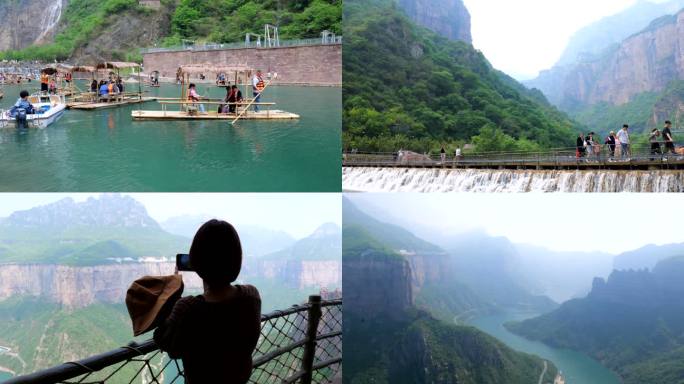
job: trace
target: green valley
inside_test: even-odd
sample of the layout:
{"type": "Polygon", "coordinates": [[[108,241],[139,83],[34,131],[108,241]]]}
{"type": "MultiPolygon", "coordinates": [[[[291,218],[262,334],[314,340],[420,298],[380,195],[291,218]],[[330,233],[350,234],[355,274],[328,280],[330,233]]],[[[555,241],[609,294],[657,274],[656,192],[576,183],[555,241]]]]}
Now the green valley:
{"type": "Polygon", "coordinates": [[[541,378],[545,382],[552,382],[558,370],[551,364],[543,362],[540,358],[515,351],[488,335],[472,327],[452,325],[436,319],[429,313],[415,308],[411,301],[411,270],[406,260],[372,237],[367,231],[355,226],[345,227],[345,237],[348,233],[355,238],[350,248],[344,241],[343,259],[345,296],[355,304],[345,308],[344,336],[345,340],[345,382],[357,384],[368,383],[438,383],[453,384],[524,383],[535,382],[541,378]]]}

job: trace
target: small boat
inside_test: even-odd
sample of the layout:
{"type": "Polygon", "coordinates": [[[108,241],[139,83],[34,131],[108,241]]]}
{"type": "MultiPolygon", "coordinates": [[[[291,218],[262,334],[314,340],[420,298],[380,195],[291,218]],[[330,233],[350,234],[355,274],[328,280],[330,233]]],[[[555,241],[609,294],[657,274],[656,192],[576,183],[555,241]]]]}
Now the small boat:
{"type": "MultiPolygon", "coordinates": [[[[25,115],[28,127],[33,128],[45,128],[59,119],[63,114],[66,109],[66,103],[63,96],[57,95],[39,95],[33,95],[29,96],[29,101],[34,107],[37,113],[25,115]]],[[[15,117],[11,115],[9,110],[0,110],[0,128],[15,127],[17,123],[15,117]]]]}

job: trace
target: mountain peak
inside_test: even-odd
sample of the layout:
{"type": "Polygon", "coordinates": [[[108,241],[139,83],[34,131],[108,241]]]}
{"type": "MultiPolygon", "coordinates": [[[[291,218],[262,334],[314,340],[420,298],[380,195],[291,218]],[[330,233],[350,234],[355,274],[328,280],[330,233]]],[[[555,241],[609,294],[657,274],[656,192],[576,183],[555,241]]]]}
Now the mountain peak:
{"type": "Polygon", "coordinates": [[[98,197],[89,197],[86,201],[78,202],[69,197],[44,205],[21,211],[17,211],[11,214],[6,222],[11,225],[26,227],[40,227],[64,228],[85,226],[92,227],[126,227],[159,228],[158,223],[148,215],[146,209],[142,204],[131,197],[118,194],[104,194],[98,197]]]}
{"type": "Polygon", "coordinates": [[[316,229],[309,237],[314,238],[319,238],[323,237],[340,235],[341,228],[337,224],[330,222],[323,224],[316,229]]]}

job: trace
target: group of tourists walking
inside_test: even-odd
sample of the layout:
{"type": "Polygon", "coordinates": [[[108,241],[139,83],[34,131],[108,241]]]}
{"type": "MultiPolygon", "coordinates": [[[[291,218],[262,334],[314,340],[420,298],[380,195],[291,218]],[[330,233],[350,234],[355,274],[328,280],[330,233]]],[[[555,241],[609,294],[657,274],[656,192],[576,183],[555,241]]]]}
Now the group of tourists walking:
{"type": "MultiPolygon", "coordinates": [[[[628,124],[624,124],[622,128],[617,132],[611,131],[602,144],[607,147],[609,154],[609,158],[613,159],[617,158],[628,159],[632,156],[632,144],[628,124]]],[[[652,155],[651,160],[655,160],[655,155],[664,155],[669,153],[676,154],[675,145],[671,129],[671,123],[668,119],[662,131],[656,128],[649,133],[650,153],[652,155]],[[664,144],[664,152],[661,145],[661,144],[664,144]]],[[[590,132],[586,135],[580,133],[577,138],[576,143],[576,155],[577,159],[594,157],[600,160],[601,150],[602,146],[598,137],[594,132],[590,132]]]]}

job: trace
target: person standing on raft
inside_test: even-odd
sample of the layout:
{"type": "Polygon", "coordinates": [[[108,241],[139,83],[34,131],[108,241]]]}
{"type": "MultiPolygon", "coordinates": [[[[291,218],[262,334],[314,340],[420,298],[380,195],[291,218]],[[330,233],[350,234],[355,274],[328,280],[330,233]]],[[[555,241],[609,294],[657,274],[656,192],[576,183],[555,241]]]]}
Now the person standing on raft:
{"type": "Polygon", "coordinates": [[[260,102],[260,98],[261,94],[265,88],[265,83],[263,79],[261,70],[257,70],[255,75],[253,76],[252,81],[253,92],[254,100],[254,111],[257,112],[259,111],[258,103],[260,102]]]}

